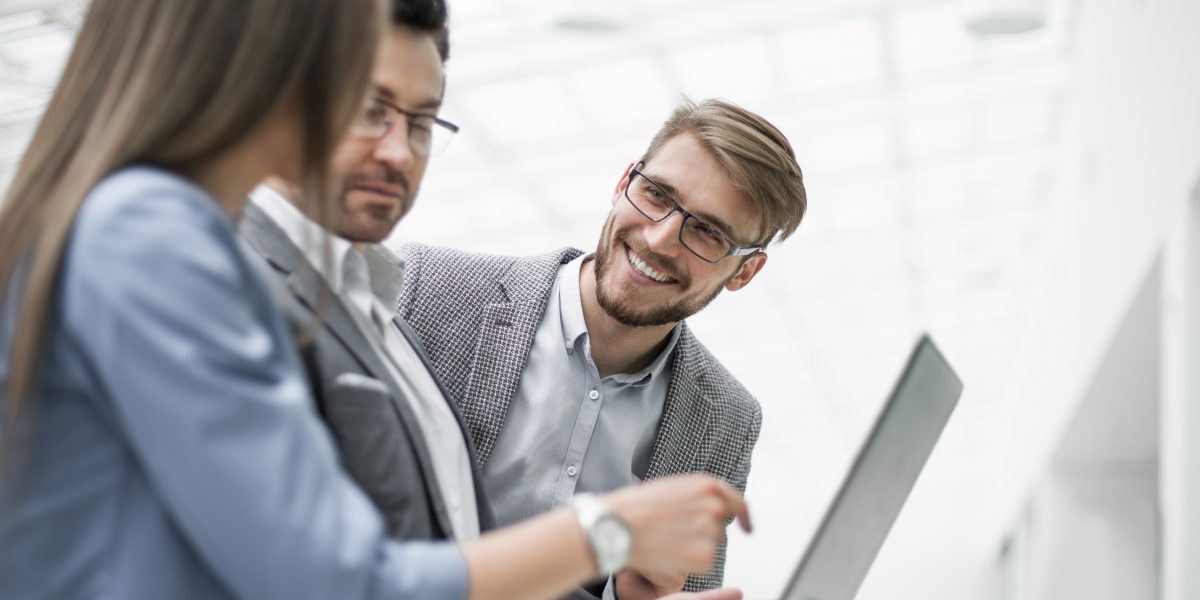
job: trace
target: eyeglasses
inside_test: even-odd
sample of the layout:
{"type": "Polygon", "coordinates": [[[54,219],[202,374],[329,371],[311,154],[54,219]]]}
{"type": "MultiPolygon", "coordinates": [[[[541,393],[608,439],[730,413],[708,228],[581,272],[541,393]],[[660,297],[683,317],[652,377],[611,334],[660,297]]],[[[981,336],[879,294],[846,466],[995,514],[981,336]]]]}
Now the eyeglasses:
{"type": "Polygon", "coordinates": [[[414,153],[421,156],[429,156],[440,152],[446,148],[454,134],[459,131],[459,127],[438,117],[434,114],[409,111],[380,99],[375,99],[356,116],[350,127],[350,133],[357,136],[379,141],[391,131],[394,122],[389,114],[389,110],[403,116],[407,122],[407,136],[409,145],[414,153]]]}
{"type": "Polygon", "coordinates": [[[679,239],[682,245],[702,260],[714,264],[730,256],[742,256],[763,250],[763,246],[737,246],[718,230],[684,209],[658,184],[649,178],[637,168],[644,164],[640,162],[634,167],[630,169],[629,182],[625,189],[625,197],[635,209],[651,221],[658,222],[664,221],[677,211],[683,215],[679,233],[679,239]]]}

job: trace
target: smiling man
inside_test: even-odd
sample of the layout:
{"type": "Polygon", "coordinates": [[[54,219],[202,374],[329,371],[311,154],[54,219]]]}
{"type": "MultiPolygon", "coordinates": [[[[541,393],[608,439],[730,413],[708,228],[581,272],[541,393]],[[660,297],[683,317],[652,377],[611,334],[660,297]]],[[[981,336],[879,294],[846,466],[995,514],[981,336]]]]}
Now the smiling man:
{"type": "MultiPolygon", "coordinates": [[[[692,471],[707,471],[744,490],[762,418],[758,402],[693,335],[684,322],[725,290],[736,291],[749,284],[767,263],[766,245],[792,235],[802,220],[807,202],[800,169],[788,140],[763,118],[724,101],[680,105],[652,140],[643,158],[628,166],[613,191],[611,210],[593,255],[570,249],[528,258],[489,256],[419,245],[401,247],[408,266],[399,309],[427,346],[434,368],[465,415],[483,467],[484,483],[500,524],[512,523],[570,502],[574,495],[609,490],[645,479],[692,471]]],[[[627,571],[615,579],[621,599],[664,593],[684,584],[684,575],[652,581],[627,571]]],[[[718,588],[723,578],[724,545],[711,572],[688,576],[685,590],[718,588]]]]}

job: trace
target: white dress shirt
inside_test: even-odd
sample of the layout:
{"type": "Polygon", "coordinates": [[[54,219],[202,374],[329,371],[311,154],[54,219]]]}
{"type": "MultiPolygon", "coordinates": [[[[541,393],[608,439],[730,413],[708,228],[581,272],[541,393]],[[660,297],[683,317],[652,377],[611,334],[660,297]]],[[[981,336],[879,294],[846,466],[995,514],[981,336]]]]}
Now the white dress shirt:
{"type": "Polygon", "coordinates": [[[569,503],[574,494],[581,492],[603,493],[642,481],[646,471],[673,370],[671,359],[681,328],[674,328],[663,350],[649,365],[634,373],[620,373],[601,378],[591,356],[591,342],[583,315],[579,278],[586,257],[581,256],[560,268],[503,429],[484,470],[484,480],[499,526],[505,526],[569,503]]]}

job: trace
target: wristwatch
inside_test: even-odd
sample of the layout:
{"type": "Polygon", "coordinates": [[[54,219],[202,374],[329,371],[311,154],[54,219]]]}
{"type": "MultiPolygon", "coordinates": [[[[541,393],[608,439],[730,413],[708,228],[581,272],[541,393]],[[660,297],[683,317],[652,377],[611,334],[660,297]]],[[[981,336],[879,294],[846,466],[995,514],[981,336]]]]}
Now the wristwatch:
{"type": "Polygon", "coordinates": [[[593,494],[584,493],[573,496],[572,504],[576,510],[580,525],[587,537],[596,559],[601,573],[606,574],[614,573],[624,568],[628,561],[632,545],[632,534],[627,524],[601,499],[593,494]]]}

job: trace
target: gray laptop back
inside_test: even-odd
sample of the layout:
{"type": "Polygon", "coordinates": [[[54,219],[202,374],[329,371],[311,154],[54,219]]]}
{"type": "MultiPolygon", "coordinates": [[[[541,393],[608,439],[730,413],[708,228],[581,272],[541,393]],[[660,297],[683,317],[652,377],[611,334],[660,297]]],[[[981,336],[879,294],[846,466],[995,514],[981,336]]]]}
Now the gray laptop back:
{"type": "Polygon", "coordinates": [[[815,535],[784,593],[784,600],[853,600],[957,403],[962,390],[962,383],[929,338],[923,335],[910,357],[908,364],[815,535]]]}

